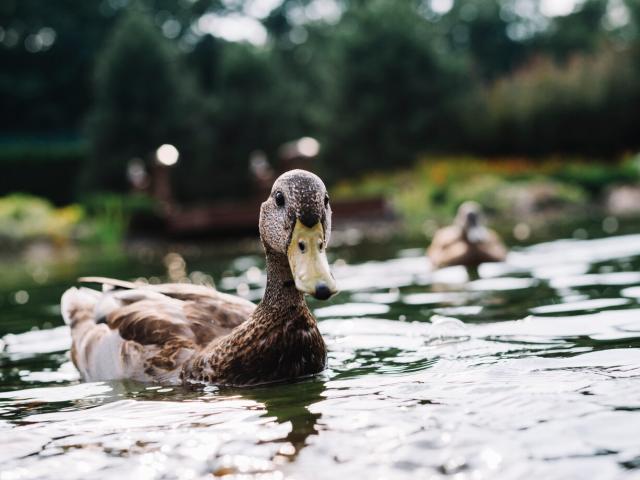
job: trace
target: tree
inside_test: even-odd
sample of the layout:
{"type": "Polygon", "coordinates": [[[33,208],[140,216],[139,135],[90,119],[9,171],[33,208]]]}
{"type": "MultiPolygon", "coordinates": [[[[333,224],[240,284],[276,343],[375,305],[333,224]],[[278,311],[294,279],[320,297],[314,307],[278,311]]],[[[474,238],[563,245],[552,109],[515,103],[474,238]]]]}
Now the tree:
{"type": "Polygon", "coordinates": [[[177,48],[170,40],[166,39],[145,13],[136,11],[121,12],[98,57],[94,79],[94,102],[88,125],[92,153],[88,166],[87,177],[90,186],[118,190],[126,189],[126,166],[130,159],[136,157],[146,159],[161,145],[167,143],[175,145],[181,153],[183,169],[196,162],[198,156],[206,155],[208,143],[211,137],[203,120],[202,102],[198,101],[195,82],[183,65],[177,48]]]}
{"type": "Polygon", "coordinates": [[[573,55],[587,53],[594,53],[603,45],[610,34],[601,27],[607,12],[607,2],[600,0],[587,0],[577,11],[571,14],[554,18],[548,28],[538,36],[536,44],[538,50],[553,55],[555,59],[565,61],[573,55]]]}
{"type": "Polygon", "coordinates": [[[0,131],[4,134],[30,134],[39,133],[68,135],[77,133],[88,102],[89,90],[87,79],[96,46],[109,22],[99,13],[97,0],[68,0],[53,3],[45,0],[0,1],[0,77],[0,131]]]}
{"type": "Polygon", "coordinates": [[[347,13],[326,48],[332,57],[328,63],[335,78],[335,94],[330,106],[332,113],[323,129],[323,138],[328,147],[323,157],[337,171],[353,173],[372,168],[378,169],[393,168],[410,164],[420,152],[454,146],[459,147],[463,139],[457,126],[458,102],[463,102],[466,92],[471,90],[472,82],[464,63],[464,57],[447,52],[437,53],[433,47],[433,24],[416,13],[408,3],[377,1],[370,2],[347,13]]]}
{"type": "Polygon", "coordinates": [[[257,48],[249,44],[223,42],[218,52],[218,71],[207,76],[214,86],[204,85],[209,94],[209,111],[217,137],[217,142],[205,168],[208,178],[215,178],[216,189],[210,189],[204,197],[229,197],[246,195],[249,182],[249,158],[252,151],[260,149],[266,152],[270,160],[275,160],[279,145],[305,133],[296,119],[303,106],[299,102],[300,94],[296,91],[295,84],[290,81],[279,57],[273,49],[267,47],[257,48]]]}
{"type": "Polygon", "coordinates": [[[54,2],[47,0],[0,0],[0,133],[9,134],[78,135],[87,113],[87,107],[91,101],[91,74],[98,49],[120,13],[126,10],[144,9],[163,28],[171,21],[175,33],[175,21],[180,25],[176,39],[190,32],[188,27],[194,19],[208,11],[224,9],[219,0],[160,0],[153,2],[138,0],[115,2],[99,0],[62,0],[54,2]]]}

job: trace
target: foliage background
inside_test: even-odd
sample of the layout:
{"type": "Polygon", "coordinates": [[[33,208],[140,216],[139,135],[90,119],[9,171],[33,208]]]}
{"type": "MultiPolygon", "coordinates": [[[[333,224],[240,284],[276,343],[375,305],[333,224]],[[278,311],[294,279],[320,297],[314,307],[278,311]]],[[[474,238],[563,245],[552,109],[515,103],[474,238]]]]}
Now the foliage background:
{"type": "Polygon", "coordinates": [[[0,195],[21,190],[46,197],[62,206],[97,191],[127,192],[126,164],[134,157],[149,161],[157,146],[169,142],[179,149],[182,158],[174,173],[178,199],[191,202],[251,195],[248,159],[252,152],[262,149],[277,170],[278,149],[283,143],[306,135],[321,140],[320,172],[331,184],[369,172],[410,168],[418,159],[433,156],[529,157],[576,156],[612,164],[640,146],[640,44],[638,39],[640,0],[577,0],[571,13],[552,16],[544,12],[551,2],[534,0],[282,0],[67,0],[53,4],[42,0],[4,0],[0,10],[0,195]]]}

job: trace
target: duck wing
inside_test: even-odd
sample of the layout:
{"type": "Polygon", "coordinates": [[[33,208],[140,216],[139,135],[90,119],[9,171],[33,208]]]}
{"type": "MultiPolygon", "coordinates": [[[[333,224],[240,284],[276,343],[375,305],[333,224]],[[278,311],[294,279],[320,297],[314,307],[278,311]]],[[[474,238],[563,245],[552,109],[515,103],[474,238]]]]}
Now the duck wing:
{"type": "Polygon", "coordinates": [[[436,269],[451,265],[457,264],[464,256],[468,252],[468,247],[462,237],[462,232],[460,228],[456,226],[450,226],[441,228],[437,231],[427,252],[429,258],[436,269]]]}
{"type": "Polygon", "coordinates": [[[140,290],[157,292],[174,298],[183,299],[193,299],[202,297],[223,298],[227,302],[232,304],[249,305],[253,305],[251,302],[232,295],[222,293],[211,287],[202,285],[182,284],[174,283],[154,285],[140,282],[130,282],[102,277],[82,277],[77,280],[81,283],[90,283],[102,285],[103,291],[112,289],[129,290],[133,289],[140,290]]]}
{"type": "Polygon", "coordinates": [[[91,278],[92,283],[102,283],[108,286],[106,291],[102,292],[85,288],[68,290],[63,296],[62,309],[65,320],[71,327],[73,340],[71,354],[73,362],[86,380],[126,379],[172,383],[178,383],[181,365],[197,351],[227,335],[237,326],[244,322],[255,308],[253,303],[215,290],[208,287],[180,284],[155,285],[133,284],[116,280],[91,278]]]}
{"type": "Polygon", "coordinates": [[[483,252],[485,256],[483,261],[490,262],[503,262],[507,260],[508,250],[498,233],[488,228],[489,239],[483,247],[483,252]]]}

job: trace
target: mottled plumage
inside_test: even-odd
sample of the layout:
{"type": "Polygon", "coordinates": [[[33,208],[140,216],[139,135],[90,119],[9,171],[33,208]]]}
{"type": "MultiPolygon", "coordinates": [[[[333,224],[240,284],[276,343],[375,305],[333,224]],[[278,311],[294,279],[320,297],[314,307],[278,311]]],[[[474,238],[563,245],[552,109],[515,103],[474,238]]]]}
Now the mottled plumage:
{"type": "Polygon", "coordinates": [[[475,202],[465,202],[460,207],[453,225],[439,229],[436,233],[427,254],[435,268],[440,268],[457,265],[462,265],[468,267],[476,267],[482,263],[493,262],[500,262],[506,260],[507,250],[499,236],[496,232],[484,226],[484,217],[481,206],[475,202]]]}
{"type": "MultiPolygon", "coordinates": [[[[266,254],[267,285],[263,299],[257,307],[249,301],[202,286],[172,284],[152,286],[99,278],[86,278],[82,281],[103,284],[103,292],[83,288],[67,290],[62,300],[63,316],[71,328],[73,342],[71,353],[72,360],[86,380],[129,379],[148,382],[173,383],[210,383],[244,385],[296,378],[321,372],[326,366],[327,350],[314,318],[306,305],[304,294],[295,286],[316,282],[336,293],[335,282],[329,270],[317,270],[325,277],[308,279],[290,265],[288,247],[297,224],[321,225],[324,238],[299,247],[298,258],[316,258],[305,253],[317,248],[316,256],[322,256],[330,235],[331,213],[324,185],[317,176],[297,169],[280,177],[275,183],[271,196],[261,207],[260,230],[266,254]],[[285,197],[285,205],[278,205],[274,198],[277,193],[285,197]]],[[[297,233],[295,238],[307,238],[297,233]]]]}

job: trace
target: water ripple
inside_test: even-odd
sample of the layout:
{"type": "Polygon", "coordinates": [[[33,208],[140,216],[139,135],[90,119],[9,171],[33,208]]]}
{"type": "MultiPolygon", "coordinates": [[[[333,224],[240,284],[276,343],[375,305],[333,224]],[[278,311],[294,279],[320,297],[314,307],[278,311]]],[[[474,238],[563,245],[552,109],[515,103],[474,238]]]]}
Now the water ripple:
{"type": "MultiPolygon", "coordinates": [[[[40,326],[52,321],[52,310],[60,292],[30,291],[30,308],[7,307],[3,312],[4,323],[17,326],[3,337],[0,363],[0,479],[177,478],[308,479],[359,478],[525,478],[617,478],[637,476],[640,463],[640,234],[589,241],[560,240],[513,252],[505,263],[481,266],[476,273],[456,267],[433,272],[421,249],[402,250],[392,259],[366,258],[355,264],[339,262],[334,270],[343,293],[325,305],[309,300],[329,349],[329,368],[317,377],[287,384],[238,389],[211,386],[201,390],[120,382],[81,383],[66,353],[70,345],[68,327],[40,326]],[[33,331],[19,327],[35,315],[40,323],[33,331]]],[[[222,289],[258,299],[265,285],[261,258],[250,256],[223,263],[218,273],[207,270],[206,263],[185,266],[213,276],[222,289]]]]}

